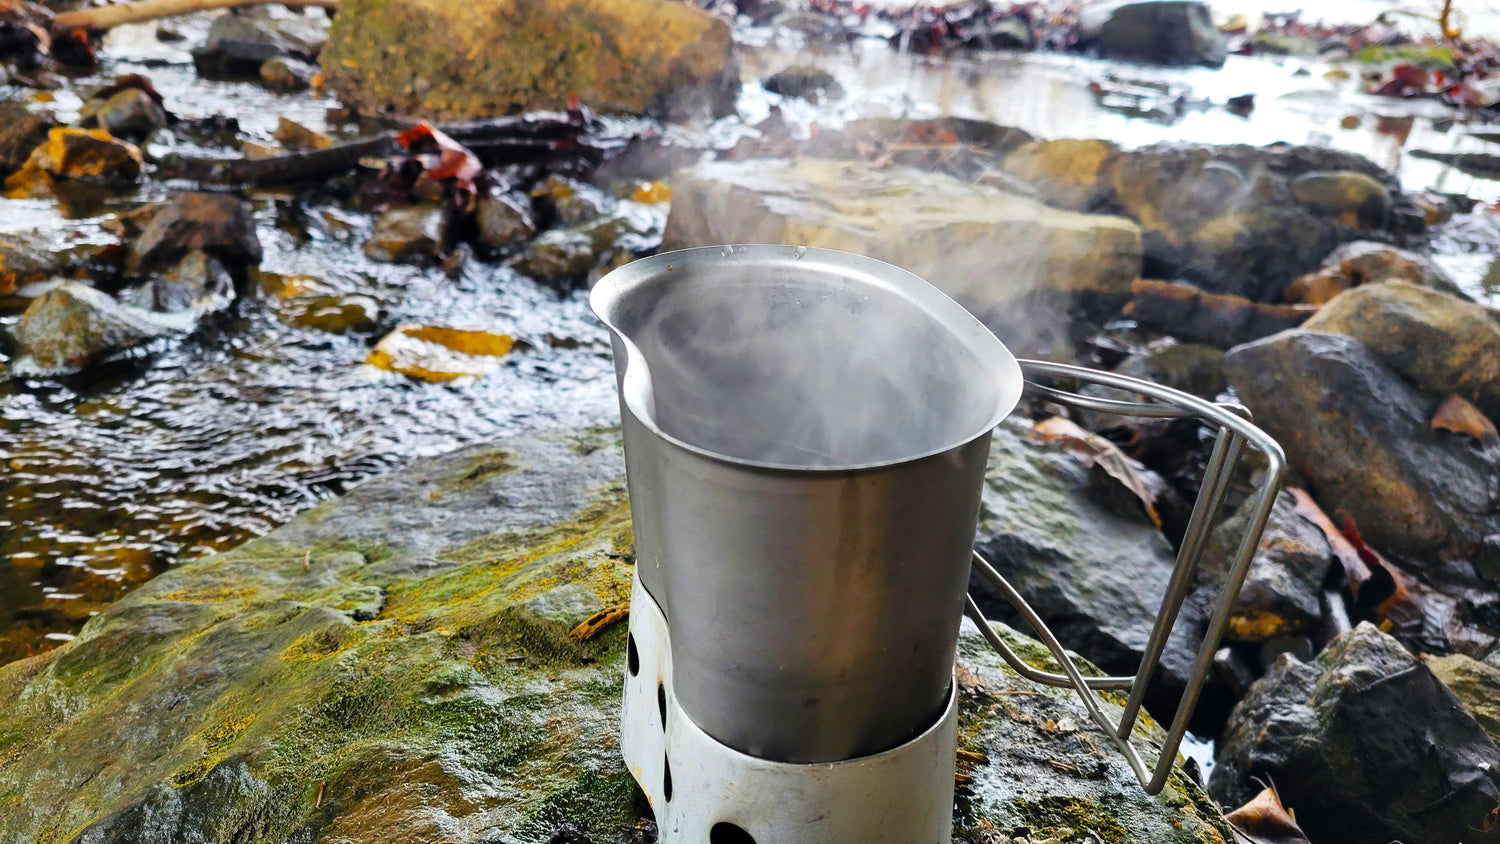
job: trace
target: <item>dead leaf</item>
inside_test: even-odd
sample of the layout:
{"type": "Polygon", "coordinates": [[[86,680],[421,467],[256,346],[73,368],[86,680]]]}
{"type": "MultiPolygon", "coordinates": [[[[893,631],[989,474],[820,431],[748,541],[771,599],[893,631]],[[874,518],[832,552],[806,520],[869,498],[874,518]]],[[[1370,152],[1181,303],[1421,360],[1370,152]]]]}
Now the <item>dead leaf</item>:
{"type": "Polygon", "coordinates": [[[1363,543],[1351,518],[1342,513],[1343,527],[1336,526],[1305,490],[1290,487],[1286,490],[1296,499],[1295,512],[1322,532],[1327,539],[1334,556],[1345,574],[1345,581],[1354,600],[1353,611],[1371,614],[1377,620],[1385,620],[1394,614],[1403,618],[1421,616],[1421,610],[1407,586],[1405,576],[1378,553],[1363,543]]]}
{"type": "Polygon", "coordinates": [[[1456,393],[1448,396],[1437,408],[1431,421],[1431,430],[1443,430],[1468,435],[1481,442],[1492,442],[1500,438],[1495,425],[1476,407],[1456,393]]]}
{"type": "Polygon", "coordinates": [[[483,167],[477,156],[462,144],[435,128],[429,122],[423,121],[397,136],[398,142],[412,153],[411,160],[419,164],[422,172],[418,178],[435,181],[450,180],[458,206],[466,211],[472,210],[478,193],[475,181],[482,173],[483,167]]]}
{"type": "Polygon", "coordinates": [[[1139,498],[1148,516],[1158,529],[1162,529],[1162,520],[1155,506],[1156,496],[1142,477],[1147,471],[1143,465],[1126,455],[1112,442],[1086,430],[1064,417],[1053,417],[1034,423],[1033,432],[1045,442],[1059,441],[1071,452],[1088,459],[1118,481],[1139,498]]]}
{"type": "Polygon", "coordinates": [[[569,632],[569,636],[578,641],[586,641],[595,637],[608,627],[627,617],[629,613],[629,602],[612,606],[598,612],[586,619],[569,632]]]}
{"type": "Polygon", "coordinates": [[[1305,834],[1297,825],[1294,814],[1283,805],[1273,785],[1265,789],[1248,803],[1225,816],[1235,832],[1238,839],[1249,844],[1310,844],[1305,834]]]}

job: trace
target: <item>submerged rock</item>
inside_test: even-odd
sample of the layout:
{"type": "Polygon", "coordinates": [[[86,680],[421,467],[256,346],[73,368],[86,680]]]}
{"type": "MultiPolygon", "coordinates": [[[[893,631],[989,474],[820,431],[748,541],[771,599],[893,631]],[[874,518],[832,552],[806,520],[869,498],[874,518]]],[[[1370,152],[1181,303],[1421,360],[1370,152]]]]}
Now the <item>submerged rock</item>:
{"type": "Polygon", "coordinates": [[[1304,324],[1305,329],[1350,335],[1359,340],[1380,359],[1421,390],[1435,394],[1459,393],[1494,419],[1500,419],[1500,323],[1486,307],[1432,289],[1398,281],[1363,285],[1336,297],[1304,324]]]}
{"type": "Polygon", "coordinates": [[[1346,290],[1363,284],[1387,281],[1403,281],[1467,298],[1441,268],[1426,256],[1377,242],[1357,241],[1340,247],[1328,256],[1317,270],[1296,280],[1285,291],[1286,301],[1321,305],[1327,303],[1346,290]]]}
{"type": "Polygon", "coordinates": [[[551,175],[532,190],[531,197],[538,210],[564,227],[578,226],[611,212],[616,206],[615,199],[595,186],[562,175],[551,175]]]}
{"type": "Polygon", "coordinates": [[[1353,517],[1361,534],[1375,547],[1429,565],[1435,556],[1449,558],[1469,555],[1484,537],[1500,531],[1500,514],[1488,507],[1497,470],[1495,455],[1428,426],[1439,397],[1421,394],[1353,337],[1295,329],[1239,347],[1227,354],[1226,369],[1230,382],[1259,425],[1282,445],[1292,466],[1311,481],[1316,497],[1331,512],[1341,508],[1353,517]]]}
{"type": "Polygon", "coordinates": [[[76,371],[116,353],[145,344],[164,333],[162,329],[142,317],[123,308],[107,294],[78,283],[67,283],[49,290],[31,302],[12,331],[14,338],[37,369],[47,373],[63,373],[76,371]]]}
{"type": "Polygon", "coordinates": [[[1094,48],[1107,58],[1172,65],[1188,65],[1199,64],[1218,67],[1224,64],[1228,53],[1225,41],[1215,25],[1207,4],[1194,0],[1104,0],[1085,7],[1079,17],[1079,40],[1081,46],[1094,48]]]}
{"type": "Polygon", "coordinates": [[[200,249],[187,254],[168,272],[152,279],[125,299],[125,303],[142,309],[166,313],[201,313],[225,307],[232,301],[235,291],[233,277],[218,259],[200,249]]]}
{"type": "Polygon", "coordinates": [[[1368,844],[1373,841],[1467,842],[1500,802],[1500,751],[1447,688],[1395,640],[1365,623],[1336,639],[1310,663],[1283,656],[1235,709],[1219,749],[1210,784],[1213,795],[1224,805],[1240,806],[1271,781],[1310,839],[1322,844],[1368,844]]]}
{"type": "Polygon", "coordinates": [[[491,0],[455,4],[441,0],[353,0],[340,6],[321,64],[328,84],[344,103],[368,115],[391,111],[437,119],[462,119],[505,115],[517,110],[564,109],[572,97],[598,112],[650,113],[673,116],[707,111],[719,116],[730,112],[740,84],[731,51],[729,22],[688,4],[666,0],[546,0],[525,3],[491,0]]]}
{"type": "Polygon", "coordinates": [[[991,187],[966,183],[950,176],[896,166],[875,170],[862,163],[810,159],[790,161],[759,160],[702,164],[678,174],[672,181],[673,202],[663,247],[672,248],[730,243],[781,243],[838,249],[869,255],[910,270],[980,312],[1008,305],[1031,292],[1042,291],[1128,297],[1131,283],[1140,274],[1141,248],[1139,229],[1120,217],[1065,212],[991,187]]]}
{"type": "Polygon", "coordinates": [[[479,377],[499,369],[502,359],[516,347],[516,341],[510,336],[483,331],[465,330],[444,327],[408,324],[399,326],[379,341],[366,361],[377,368],[432,382],[443,382],[466,376],[479,377]]]}
{"type": "Polygon", "coordinates": [[[537,227],[530,201],[522,194],[497,192],[480,198],[475,215],[479,243],[484,249],[493,253],[526,241],[536,235],[537,227]]]}
{"type": "Polygon", "coordinates": [[[61,271],[61,261],[29,236],[16,233],[0,233],[0,297],[13,295],[20,288],[28,284],[45,280],[61,271]]]}
{"type": "Polygon", "coordinates": [[[372,332],[377,326],[380,314],[380,304],[371,297],[354,294],[341,295],[333,294],[314,294],[314,295],[287,297],[278,308],[277,314],[283,321],[296,326],[335,334],[372,332]]]}
{"type": "Polygon", "coordinates": [[[238,278],[245,269],[257,265],[262,258],[262,249],[256,233],[252,206],[232,195],[203,192],[181,193],[153,212],[141,233],[131,245],[126,261],[127,273],[138,274],[175,263],[190,252],[201,251],[216,258],[238,278]]]}
{"type": "Polygon", "coordinates": [[[846,94],[844,88],[831,73],[813,66],[797,65],[780,71],[769,76],[762,81],[763,87],[769,92],[787,97],[797,97],[817,102],[825,98],[840,99],[846,94]]]}
{"type": "Polygon", "coordinates": [[[404,263],[420,263],[436,260],[450,243],[450,231],[452,223],[452,213],[449,205],[432,203],[394,208],[384,211],[377,221],[374,232],[364,247],[365,254],[374,260],[404,263]]]}
{"type": "MultiPolygon", "coordinates": [[[[577,623],[630,594],[632,538],[618,433],[593,431],[520,437],[414,462],[233,551],[183,564],[150,581],[90,621],[73,643],[0,669],[0,841],[45,840],[59,830],[79,844],[174,844],[185,841],[445,841],[459,844],[626,840],[644,810],[618,752],[618,709],[627,658],[624,623],[583,642],[567,636],[577,623]]],[[[956,818],[961,840],[984,841],[983,830],[1030,828],[1038,839],[1067,830],[1082,839],[1151,844],[1232,840],[1209,800],[1178,770],[1159,799],[1146,796],[1125,764],[1068,693],[1020,681],[967,629],[960,647],[961,746],[975,758],[956,818]]],[[[1035,642],[1005,631],[1020,653],[1043,667],[1048,659],[1035,642]]],[[[1159,735],[1143,727],[1135,739],[1146,755],[1159,735]]]]}
{"type": "Polygon", "coordinates": [[[251,8],[231,11],[216,18],[210,27],[206,44],[192,51],[194,62],[201,73],[256,74],[265,62],[278,57],[288,57],[308,61],[316,60],[327,40],[329,23],[326,17],[274,12],[264,8],[251,8]]]}
{"type": "MultiPolygon", "coordinates": [[[[1174,549],[1117,482],[1058,444],[1032,442],[1009,422],[996,429],[980,512],[978,548],[1037,611],[1065,645],[1112,674],[1132,675],[1137,669],[1174,565],[1174,549]]],[[[1148,704],[1159,718],[1170,717],[1190,671],[1201,620],[1192,606],[1186,606],[1153,682],[1148,704]]],[[[1021,617],[977,574],[970,585],[986,614],[1012,624],[1022,624],[1021,617]]]]}

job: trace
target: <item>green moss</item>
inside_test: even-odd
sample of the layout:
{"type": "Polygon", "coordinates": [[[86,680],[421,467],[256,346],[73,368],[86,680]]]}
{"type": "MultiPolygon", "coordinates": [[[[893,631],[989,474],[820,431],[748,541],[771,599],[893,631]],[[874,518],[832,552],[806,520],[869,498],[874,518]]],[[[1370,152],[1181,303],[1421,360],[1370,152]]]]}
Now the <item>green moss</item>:
{"type": "Polygon", "coordinates": [[[1355,61],[1368,64],[1384,64],[1393,63],[1410,64],[1433,70],[1454,71],[1456,67],[1454,47],[1446,44],[1407,44],[1397,46],[1367,45],[1355,53],[1353,57],[1355,61]]]}
{"type": "Polygon", "coordinates": [[[498,449],[477,454],[473,457],[465,470],[439,483],[439,488],[448,491],[464,491],[485,485],[494,479],[514,471],[517,467],[512,453],[498,449]]]}
{"type": "Polygon", "coordinates": [[[1015,800],[1012,805],[1034,833],[1031,838],[1045,838],[1071,829],[1065,840],[1084,839],[1084,833],[1090,833],[1105,844],[1129,844],[1129,833],[1116,818],[1118,812],[1089,800],[1069,797],[1046,797],[1036,801],[1015,800]]]}

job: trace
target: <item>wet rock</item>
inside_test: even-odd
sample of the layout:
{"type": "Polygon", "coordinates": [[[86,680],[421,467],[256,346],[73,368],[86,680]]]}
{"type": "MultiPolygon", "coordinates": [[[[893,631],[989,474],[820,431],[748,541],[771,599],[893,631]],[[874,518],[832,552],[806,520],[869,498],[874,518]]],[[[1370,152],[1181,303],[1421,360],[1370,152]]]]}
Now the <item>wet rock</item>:
{"type": "Polygon", "coordinates": [[[377,327],[380,314],[380,304],[371,297],[353,294],[341,295],[327,294],[290,297],[281,303],[277,311],[279,317],[285,322],[295,326],[334,334],[363,333],[371,332],[377,327]]]}
{"type": "Polygon", "coordinates": [[[516,347],[516,341],[509,335],[444,327],[409,324],[399,326],[379,341],[366,361],[377,368],[432,382],[443,382],[466,376],[479,377],[497,370],[505,357],[516,347]]]}
{"type": "Polygon", "coordinates": [[[1260,302],[1278,302],[1290,281],[1315,268],[1333,250],[1344,243],[1376,237],[1392,241],[1406,236],[1403,212],[1410,204],[1393,177],[1359,156],[1323,148],[1279,145],[1265,147],[1160,144],[1120,152],[1108,170],[1110,207],[1138,222],[1143,230],[1145,277],[1188,281],[1209,292],[1239,295],[1260,302]],[[1364,174],[1379,183],[1391,197],[1392,212],[1380,227],[1350,226],[1348,221],[1299,201],[1290,190],[1292,181],[1318,171],[1346,171],[1364,174]]]}
{"type": "Polygon", "coordinates": [[[1117,0],[1087,5],[1079,17],[1079,40],[1081,46],[1094,48],[1107,58],[1172,65],[1203,65],[1218,67],[1224,64],[1227,54],[1226,43],[1214,23],[1208,6],[1202,2],[1117,0]]]}
{"type": "Polygon", "coordinates": [[[1333,299],[1303,326],[1307,329],[1349,335],[1359,340],[1387,365],[1423,391],[1436,394],[1460,393],[1493,419],[1500,419],[1500,324],[1486,307],[1435,290],[1398,281],[1363,285],[1333,299]]]}
{"type": "Polygon", "coordinates": [[[210,27],[206,43],[192,51],[194,61],[200,73],[256,75],[263,63],[278,57],[290,57],[307,61],[316,61],[328,37],[328,22],[326,17],[277,12],[261,7],[236,11],[216,17],[210,27]]]}
{"type": "Polygon", "coordinates": [[[1484,536],[1500,532],[1500,515],[1488,507],[1498,466],[1493,455],[1428,425],[1439,398],[1418,392],[1359,341],[1349,336],[1295,329],[1231,350],[1225,359],[1228,379],[1259,425],[1283,446],[1291,465],[1311,481],[1314,494],[1331,514],[1342,508],[1353,517],[1364,539],[1381,550],[1408,558],[1415,564],[1432,565],[1434,556],[1446,559],[1469,554],[1484,536]]]}
{"type": "Polygon", "coordinates": [[[586,233],[575,229],[555,229],[544,233],[529,245],[511,264],[516,270],[537,281],[564,290],[570,289],[574,280],[589,273],[597,264],[599,257],[592,238],[586,233]]]}
{"type": "Polygon", "coordinates": [[[61,261],[32,238],[19,233],[0,233],[0,296],[9,296],[25,285],[43,280],[61,271],[61,261]]]}
{"type": "MultiPolygon", "coordinates": [[[[106,609],[72,642],[37,658],[1,666],[0,840],[34,841],[63,828],[82,844],[206,841],[504,841],[544,844],[564,821],[595,843],[629,840],[644,812],[618,750],[618,708],[627,657],[624,623],[582,643],[566,635],[578,622],[629,593],[632,549],[619,436],[615,432],[565,431],[515,438],[419,461],[371,482],[236,550],[176,566],[106,609]]],[[[1008,672],[969,628],[962,636],[959,694],[965,749],[989,760],[973,766],[957,820],[960,830],[1033,829],[1037,840],[1067,828],[1080,838],[1159,844],[1233,839],[1204,794],[1176,770],[1161,798],[1149,797],[1068,691],[1034,686],[1008,672]]],[[[1041,666],[1048,662],[1034,641],[1002,630],[1014,647],[1041,666]]],[[[1135,738],[1146,755],[1160,735],[1142,727],[1135,738]]]]}
{"type": "Polygon", "coordinates": [[[827,99],[841,99],[845,94],[844,88],[831,73],[813,66],[797,65],[780,71],[764,79],[762,85],[769,92],[787,97],[797,97],[817,102],[827,99]]]}
{"type": "Polygon", "coordinates": [[[279,56],[266,61],[260,66],[258,73],[264,85],[271,90],[281,92],[294,92],[308,89],[318,71],[316,65],[291,57],[279,56]]]}
{"type": "Polygon", "coordinates": [[[1235,709],[1220,747],[1209,788],[1222,805],[1241,805],[1263,787],[1255,778],[1274,783],[1280,796],[1311,840],[1324,844],[1367,844],[1372,841],[1466,841],[1500,801],[1500,751],[1449,690],[1395,640],[1365,623],[1336,639],[1310,663],[1283,657],[1235,709]]]}
{"type": "Polygon", "coordinates": [[[1003,164],[1004,171],[1038,192],[1048,204],[1073,210],[1092,210],[1100,201],[1106,185],[1101,182],[1101,176],[1119,148],[1109,141],[1061,139],[1057,140],[1036,141],[1022,145],[1006,157],[1003,164]]]}
{"type": "MultiPolygon", "coordinates": [[[[1114,480],[1059,445],[1033,442],[1011,422],[995,431],[980,513],[978,547],[1053,629],[1063,644],[1113,674],[1133,674],[1137,669],[1176,558],[1167,540],[1114,480]]],[[[1148,696],[1148,705],[1159,718],[1170,717],[1190,671],[1201,621],[1195,608],[1186,605],[1148,696]]],[[[1023,624],[1018,614],[981,578],[974,576],[970,585],[986,614],[1009,623],[1023,624]]]]}
{"type": "Polygon", "coordinates": [[[1433,673],[1463,704],[1466,710],[1485,731],[1492,741],[1500,742],[1500,667],[1479,661],[1464,655],[1455,654],[1425,659],[1427,666],[1433,673]]]}
{"type": "Polygon", "coordinates": [[[1319,211],[1338,215],[1344,225],[1352,227],[1376,228],[1382,225],[1390,209],[1390,195],[1382,184],[1366,174],[1352,171],[1328,171],[1308,173],[1291,181],[1289,190],[1297,200],[1319,211]]]}
{"type": "Polygon", "coordinates": [[[23,167],[33,151],[46,140],[51,129],[58,127],[58,122],[50,113],[33,110],[23,103],[8,100],[0,102],[0,176],[6,176],[23,167]]]}
{"type": "Polygon", "coordinates": [[[161,105],[146,91],[136,87],[128,87],[114,93],[107,99],[91,108],[85,107],[89,123],[103,129],[111,135],[136,142],[142,142],[157,130],[167,125],[168,117],[161,105]]]}
{"type": "Polygon", "coordinates": [[[178,195],[155,212],[131,246],[126,261],[127,272],[136,275],[175,263],[190,252],[201,251],[216,258],[239,280],[246,268],[258,265],[263,253],[255,229],[253,207],[233,195],[203,192],[189,192],[178,195]]]}
{"type": "Polygon", "coordinates": [[[452,214],[448,204],[421,204],[389,209],[381,214],[371,238],[364,246],[364,253],[374,260],[403,263],[420,263],[433,260],[440,256],[449,243],[452,214]]]}
{"type": "Polygon", "coordinates": [[[321,65],[329,86],[346,104],[367,115],[391,111],[437,119],[462,119],[504,115],[518,110],[561,109],[575,96],[597,112],[651,113],[670,116],[708,111],[720,116],[730,111],[740,85],[731,50],[729,22],[687,4],[658,0],[620,0],[608,4],[579,0],[556,0],[519,4],[503,0],[483,0],[459,5],[438,0],[354,0],[340,7],[321,65]]]}
{"type": "Polygon", "coordinates": [[[531,195],[537,210],[561,226],[568,227],[578,226],[611,212],[616,206],[614,198],[592,185],[565,176],[551,175],[531,191],[531,195]]]}
{"type": "Polygon", "coordinates": [[[1119,374],[1144,379],[1208,399],[1214,399],[1228,386],[1224,371],[1224,352],[1211,346],[1167,340],[1153,344],[1141,353],[1132,355],[1113,370],[1119,374]]]}
{"type": "Polygon", "coordinates": [[[167,313],[191,312],[199,314],[227,306],[233,299],[235,288],[232,275],[218,259],[199,249],[187,254],[168,273],[152,279],[123,298],[124,303],[145,310],[167,313]]]}
{"type": "Polygon", "coordinates": [[[106,294],[79,283],[67,283],[54,288],[32,301],[12,331],[14,338],[36,368],[45,373],[73,372],[121,351],[146,344],[163,333],[161,329],[135,313],[126,310],[106,294]]]}
{"type": "Polygon", "coordinates": [[[897,166],[876,170],[862,164],[802,158],[791,162],[761,160],[704,164],[682,172],[672,181],[673,201],[664,244],[668,248],[730,243],[785,243],[845,250],[870,255],[906,268],[979,311],[1006,305],[1035,290],[1125,298],[1140,269],[1140,240],[1136,225],[1117,217],[1061,211],[991,187],[968,184],[950,176],[897,166]]]}
{"type": "Polygon", "coordinates": [[[1321,305],[1327,303],[1344,291],[1363,284],[1386,281],[1402,281],[1431,288],[1463,298],[1467,298],[1445,272],[1429,258],[1414,252],[1375,242],[1357,241],[1342,246],[1332,252],[1317,270],[1297,279],[1285,290],[1286,301],[1321,305]]]}
{"type": "Polygon", "coordinates": [[[281,117],[276,128],[273,132],[273,138],[287,149],[298,150],[326,149],[334,144],[332,137],[324,133],[315,131],[300,123],[281,117]]]}
{"type": "Polygon", "coordinates": [[[47,140],[35,149],[17,177],[27,169],[34,169],[60,179],[84,179],[102,181],[133,181],[140,176],[143,164],[140,149],[133,144],[113,137],[106,131],[96,129],[54,128],[48,132],[47,140]]]}
{"type": "MultiPolygon", "coordinates": [[[[1315,633],[1323,617],[1319,594],[1334,562],[1333,550],[1319,527],[1296,513],[1296,501],[1289,492],[1282,492],[1278,497],[1235,604],[1226,638],[1236,642],[1258,643],[1315,633]]],[[[1199,581],[1207,598],[1218,593],[1225,584],[1234,553],[1246,531],[1250,513],[1246,505],[1212,531],[1200,563],[1199,581]]]]}
{"type": "Polygon", "coordinates": [[[480,246],[492,253],[523,242],[535,236],[537,227],[529,200],[521,194],[496,192],[484,197],[479,201],[475,215],[480,246]]]}

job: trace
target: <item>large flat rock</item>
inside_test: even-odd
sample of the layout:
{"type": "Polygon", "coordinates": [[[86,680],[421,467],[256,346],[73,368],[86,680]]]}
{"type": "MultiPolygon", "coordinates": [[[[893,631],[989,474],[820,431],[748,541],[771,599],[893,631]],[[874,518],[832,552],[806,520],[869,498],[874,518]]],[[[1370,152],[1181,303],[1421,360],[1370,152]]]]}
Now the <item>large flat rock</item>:
{"type": "Polygon", "coordinates": [[[438,119],[463,119],[505,115],[515,111],[564,108],[573,94],[597,112],[656,113],[671,116],[700,112],[727,113],[739,88],[728,23],[689,4],[670,0],[470,0],[458,3],[441,0],[349,0],[341,5],[320,58],[327,83],[345,103],[371,115],[389,111],[438,119]]]}
{"type": "MultiPolygon", "coordinates": [[[[521,437],[413,463],[236,550],[183,565],[155,579],[93,619],[73,643],[0,669],[0,841],[159,844],[186,842],[480,842],[617,841],[642,819],[643,805],[618,754],[618,713],[626,655],[624,623],[582,643],[567,636],[579,620],[630,595],[632,538],[617,431],[521,437]],[[576,832],[554,837],[564,823],[576,832]]],[[[1036,840],[1061,833],[1108,842],[1222,842],[1233,838],[1202,791],[1178,771],[1160,798],[1146,796],[1121,758],[1068,694],[1017,678],[970,629],[959,646],[962,748],[986,756],[959,795],[956,841],[991,842],[994,831],[1028,827],[1036,840]]],[[[1038,665],[1048,661],[1036,642],[1007,632],[1015,648],[1038,665]]],[[[1151,754],[1157,735],[1144,726],[1135,739],[1151,754]]]]}
{"type": "Polygon", "coordinates": [[[673,203],[663,248],[736,243],[777,243],[836,249],[872,256],[912,271],[978,312],[1003,306],[1037,290],[1126,297],[1141,268],[1141,233],[1133,222],[1119,217],[1062,211],[993,187],[967,183],[950,176],[899,166],[877,168],[864,162],[803,158],[790,161],[758,160],[708,163],[683,171],[672,179],[673,203]]]}

